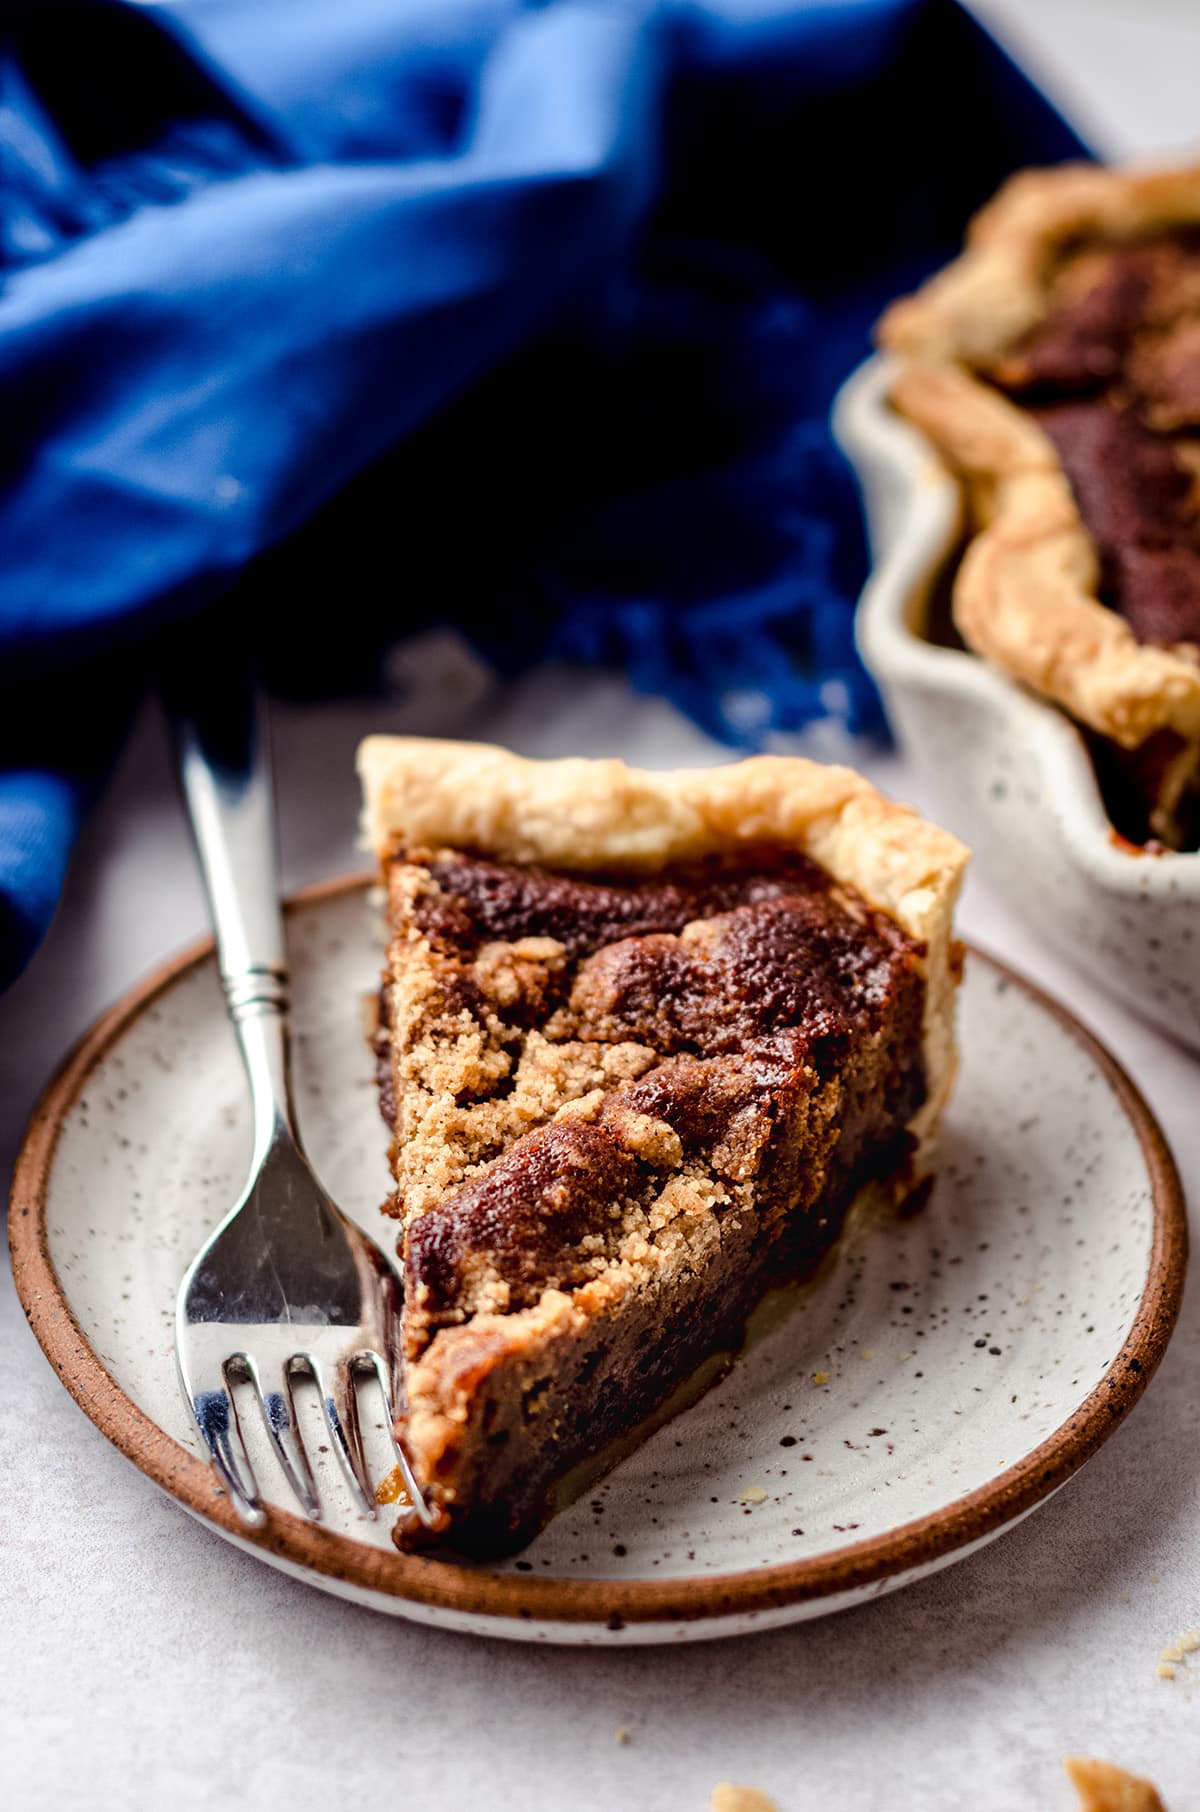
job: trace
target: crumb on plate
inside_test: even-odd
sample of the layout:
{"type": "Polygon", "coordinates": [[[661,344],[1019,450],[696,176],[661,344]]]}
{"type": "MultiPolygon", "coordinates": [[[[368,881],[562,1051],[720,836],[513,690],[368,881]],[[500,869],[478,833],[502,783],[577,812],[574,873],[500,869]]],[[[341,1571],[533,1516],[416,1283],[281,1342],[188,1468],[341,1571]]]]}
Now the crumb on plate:
{"type": "Polygon", "coordinates": [[[401,1468],[398,1464],[377,1484],[375,1491],[375,1500],[380,1506],[394,1504],[408,1505],[409,1501],[403,1479],[401,1468]]]}

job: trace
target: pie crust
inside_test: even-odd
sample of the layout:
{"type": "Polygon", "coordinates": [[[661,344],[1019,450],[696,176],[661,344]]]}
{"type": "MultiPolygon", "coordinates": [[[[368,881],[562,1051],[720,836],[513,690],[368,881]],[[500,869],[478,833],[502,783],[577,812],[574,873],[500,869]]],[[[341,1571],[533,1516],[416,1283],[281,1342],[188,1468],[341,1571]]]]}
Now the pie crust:
{"type": "Polygon", "coordinates": [[[1054,275],[1069,250],[1091,240],[1111,247],[1164,231],[1200,226],[1200,169],[1139,173],[1072,165],[1015,176],[970,224],[963,254],[911,296],[894,303],[878,324],[879,343],[901,361],[890,392],[895,407],[921,431],[964,487],[975,529],[954,581],[953,620],[969,647],[1066,709],[1078,721],[1129,751],[1160,731],[1173,732],[1181,743],[1161,784],[1164,813],[1200,764],[1200,650],[1189,642],[1163,647],[1139,642],[1127,621],[1100,601],[1098,553],[1078,510],[1058,453],[1033,416],[985,380],[1047,315],[1054,275]]]}
{"type": "MultiPolygon", "coordinates": [[[[727,1341],[792,1249],[827,1251],[851,1199],[868,1190],[901,1200],[924,1173],[955,1070],[954,995],[961,964],[950,921],[967,854],[962,845],[847,770],[769,756],[709,771],[641,772],[616,761],[531,761],[482,745],[375,736],[359,749],[367,836],[386,873],[392,924],[380,1051],[405,1263],[405,1407],[397,1428],[444,1536],[473,1552],[505,1551],[527,1539],[544,1515],[545,1487],[628,1431],[727,1341]],[[818,947],[826,934],[857,959],[880,951],[875,978],[824,994],[818,947]],[[584,925],[590,911],[618,914],[597,934],[584,925]],[[773,1005],[780,976],[801,1010],[773,1005]],[[670,895],[675,930],[653,918],[670,895]]],[[[414,1522],[400,1524],[398,1541],[424,1539],[414,1522]]]]}

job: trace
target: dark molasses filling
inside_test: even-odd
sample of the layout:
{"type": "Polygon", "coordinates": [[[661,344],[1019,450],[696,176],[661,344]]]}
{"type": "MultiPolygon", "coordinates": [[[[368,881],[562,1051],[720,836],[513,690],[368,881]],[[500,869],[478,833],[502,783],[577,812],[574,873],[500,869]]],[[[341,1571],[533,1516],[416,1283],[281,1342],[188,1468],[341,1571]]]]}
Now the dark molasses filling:
{"type": "Polygon", "coordinates": [[[1057,277],[1050,312],[1017,352],[1004,360],[993,375],[1004,389],[1019,395],[1055,444],[1084,522],[1101,556],[1101,599],[1126,618],[1140,642],[1162,645],[1200,642],[1200,232],[1187,229],[1164,237],[1077,251],[1065,261],[1057,277]]]}
{"type": "Polygon", "coordinates": [[[1195,506],[1195,479],[1183,464],[1171,440],[1148,429],[1133,409],[1104,400],[1061,404],[1035,411],[1055,446],[1101,561],[1100,598],[1122,614],[1140,642],[1165,646],[1186,642],[1200,645],[1200,519],[1195,506]]]}
{"type": "MultiPolygon", "coordinates": [[[[1107,247],[1082,247],[1067,258],[1057,275],[1048,316],[1018,348],[991,375],[1031,411],[1055,446],[1100,561],[1099,599],[1126,619],[1138,642],[1157,646],[1200,645],[1200,230],[1190,229],[1107,247]]],[[[1115,828],[1133,842],[1147,842],[1153,826],[1181,850],[1200,844],[1200,772],[1175,773],[1186,752],[1179,735],[1165,729],[1133,752],[1090,738],[1099,778],[1115,828]]]]}

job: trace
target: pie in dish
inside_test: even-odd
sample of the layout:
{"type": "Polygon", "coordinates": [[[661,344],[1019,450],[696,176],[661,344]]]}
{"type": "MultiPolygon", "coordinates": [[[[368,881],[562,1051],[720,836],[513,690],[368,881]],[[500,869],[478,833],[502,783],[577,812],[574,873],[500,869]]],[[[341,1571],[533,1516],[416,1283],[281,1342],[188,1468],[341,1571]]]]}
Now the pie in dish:
{"type": "Polygon", "coordinates": [[[1146,174],[1075,165],[1018,175],[972,222],[962,256],[883,316],[877,337],[900,361],[890,396],[898,410],[919,428],[963,484],[969,539],[952,585],[952,617],[964,643],[1069,712],[1087,730],[1114,823],[1126,836],[1183,850],[1200,846],[1200,167],[1146,174]]]}
{"type": "MultiPolygon", "coordinates": [[[[442,1537],[466,1553],[510,1552],[538,1530],[562,1476],[634,1430],[709,1359],[732,1350],[763,1291],[810,1267],[834,1242],[852,1203],[869,1190],[901,1202],[922,1179],[955,1070],[954,1002],[961,961],[950,920],[967,853],[959,842],[845,769],[768,756],[709,771],[641,772],[616,761],[528,761],[489,746],[374,736],[359,750],[367,835],[382,864],[391,927],[377,1039],[383,1113],[390,1128],[404,1278],[404,1388],[398,1432],[442,1537]]],[[[402,1518],[397,1540],[429,1540],[429,1532],[402,1518]]]]}

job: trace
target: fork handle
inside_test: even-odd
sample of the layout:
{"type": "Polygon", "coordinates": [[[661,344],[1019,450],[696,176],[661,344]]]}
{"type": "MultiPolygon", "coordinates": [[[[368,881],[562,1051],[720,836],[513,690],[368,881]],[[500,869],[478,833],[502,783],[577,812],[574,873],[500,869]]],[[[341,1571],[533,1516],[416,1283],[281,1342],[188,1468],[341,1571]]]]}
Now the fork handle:
{"type": "Polygon", "coordinates": [[[276,862],[276,826],[266,707],[249,679],[232,686],[227,675],[212,709],[193,701],[177,674],[167,692],[183,790],[215,932],[220,975],[230,1016],[235,1027],[251,1089],[256,1164],[282,1136],[297,1140],[291,1097],[288,1022],[288,981],[276,862]]]}

